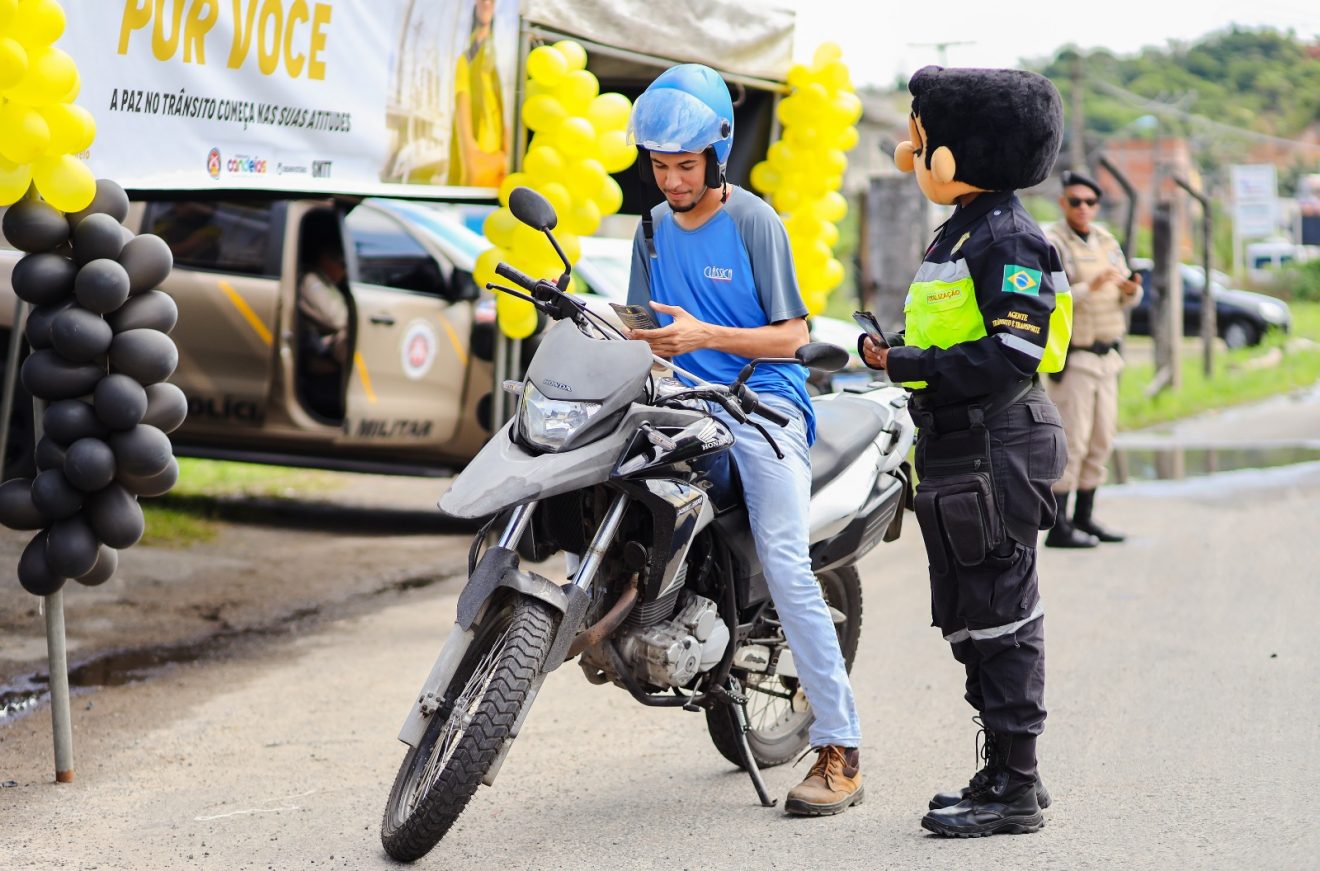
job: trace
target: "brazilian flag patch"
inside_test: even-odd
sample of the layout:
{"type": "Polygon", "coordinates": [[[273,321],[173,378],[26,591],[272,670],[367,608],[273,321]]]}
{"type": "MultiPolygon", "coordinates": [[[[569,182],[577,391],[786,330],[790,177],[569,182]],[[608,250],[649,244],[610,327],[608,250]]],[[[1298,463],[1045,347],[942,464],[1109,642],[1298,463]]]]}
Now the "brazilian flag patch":
{"type": "Polygon", "coordinates": [[[1040,288],[1042,275],[1041,271],[1011,264],[1004,265],[1002,292],[1017,293],[1038,296],[1040,288]]]}

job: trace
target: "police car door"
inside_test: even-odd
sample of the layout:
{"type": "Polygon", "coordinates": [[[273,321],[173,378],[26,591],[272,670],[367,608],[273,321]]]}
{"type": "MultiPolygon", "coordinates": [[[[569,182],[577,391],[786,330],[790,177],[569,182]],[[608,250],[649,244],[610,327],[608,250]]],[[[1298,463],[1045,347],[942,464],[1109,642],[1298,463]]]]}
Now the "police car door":
{"type": "Polygon", "coordinates": [[[397,219],[382,208],[364,202],[345,217],[346,247],[354,277],[351,284],[356,320],[352,371],[348,379],[345,421],[338,442],[364,445],[441,444],[453,438],[462,410],[471,323],[471,305],[450,303],[452,266],[436,257],[397,219]]]}

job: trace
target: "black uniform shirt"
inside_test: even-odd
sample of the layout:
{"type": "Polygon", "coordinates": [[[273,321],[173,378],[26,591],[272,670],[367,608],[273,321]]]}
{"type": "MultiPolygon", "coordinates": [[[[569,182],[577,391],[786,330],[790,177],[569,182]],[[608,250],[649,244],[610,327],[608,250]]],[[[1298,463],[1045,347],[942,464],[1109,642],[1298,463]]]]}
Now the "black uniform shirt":
{"type": "Polygon", "coordinates": [[[928,387],[920,392],[938,404],[974,398],[1004,390],[1037,372],[1048,338],[1050,316],[1055,306],[1055,287],[1067,287],[1059,257],[1013,191],[982,193],[965,207],[961,207],[939,228],[923,262],[942,263],[964,259],[974,283],[977,302],[986,325],[987,336],[946,348],[894,347],[889,353],[886,367],[893,381],[927,381],[928,387]]]}

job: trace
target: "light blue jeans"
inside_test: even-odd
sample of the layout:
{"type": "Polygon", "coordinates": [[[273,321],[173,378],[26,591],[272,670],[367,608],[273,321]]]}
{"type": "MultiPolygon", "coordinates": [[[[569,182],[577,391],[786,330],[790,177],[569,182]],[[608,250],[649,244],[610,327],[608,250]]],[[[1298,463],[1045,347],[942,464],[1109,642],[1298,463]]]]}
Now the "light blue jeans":
{"type": "Polygon", "coordinates": [[[790,416],[790,424],[783,428],[763,421],[785,456],[781,461],[756,429],[736,423],[720,408],[714,413],[731,428],[737,442],[731,449],[739,471],[755,546],[802,685],[816,718],[808,735],[813,748],[829,744],[860,748],[861,731],[853,694],[833,621],[811,568],[808,545],[811,468],[803,414],[792,402],[762,395],[761,400],[790,416]]]}

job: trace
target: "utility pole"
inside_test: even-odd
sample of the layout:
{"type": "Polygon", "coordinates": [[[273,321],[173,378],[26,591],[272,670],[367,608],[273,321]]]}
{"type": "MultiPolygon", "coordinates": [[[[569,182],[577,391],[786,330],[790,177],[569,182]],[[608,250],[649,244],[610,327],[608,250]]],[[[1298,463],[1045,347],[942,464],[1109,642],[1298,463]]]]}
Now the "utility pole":
{"type": "Polygon", "coordinates": [[[974,45],[975,41],[941,41],[943,42],[923,43],[907,43],[910,47],[933,48],[937,50],[939,58],[939,64],[942,68],[947,66],[947,48],[951,46],[974,45]]]}
{"type": "Polygon", "coordinates": [[[1071,64],[1071,79],[1070,144],[1069,154],[1071,167],[1074,171],[1090,173],[1086,163],[1084,143],[1084,124],[1083,103],[1084,79],[1083,58],[1079,49],[1072,53],[1071,64]]]}

